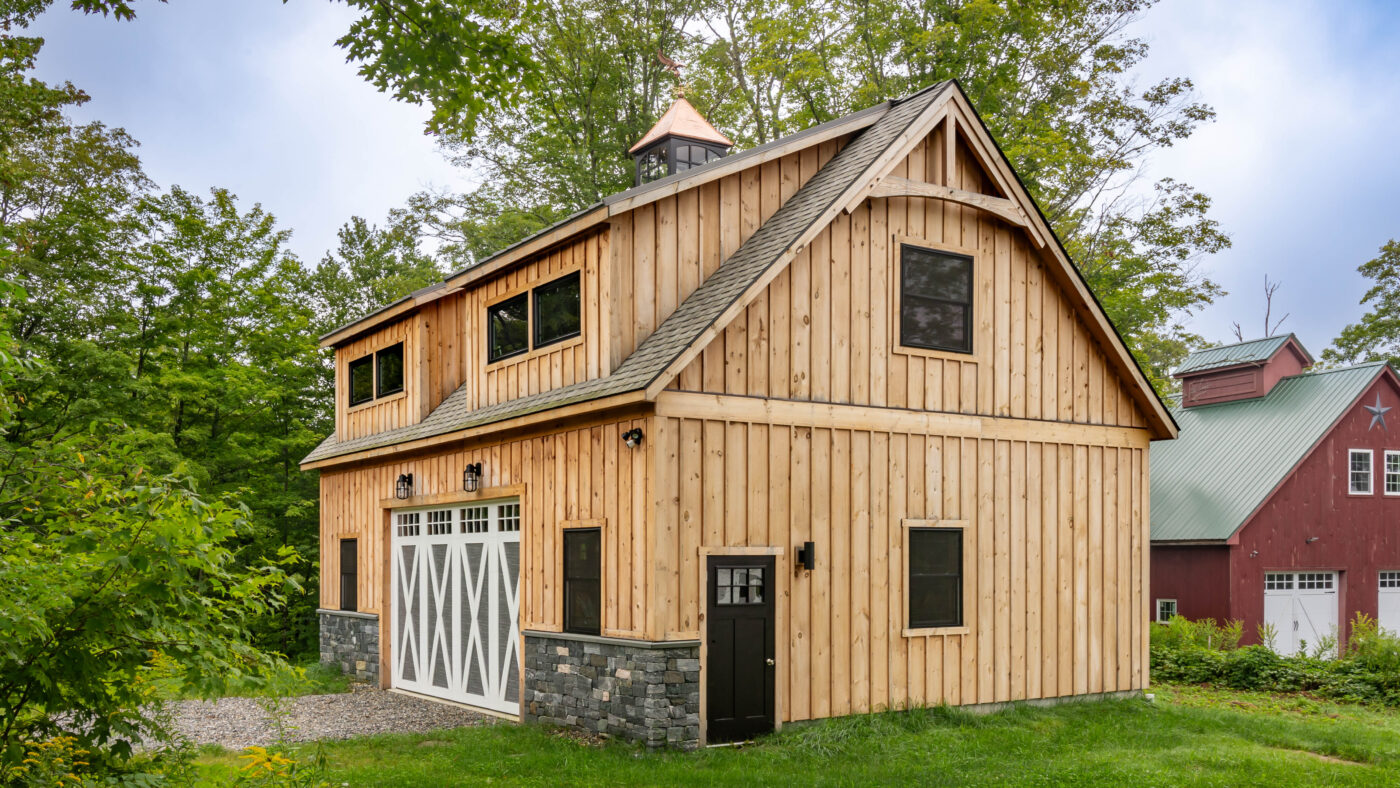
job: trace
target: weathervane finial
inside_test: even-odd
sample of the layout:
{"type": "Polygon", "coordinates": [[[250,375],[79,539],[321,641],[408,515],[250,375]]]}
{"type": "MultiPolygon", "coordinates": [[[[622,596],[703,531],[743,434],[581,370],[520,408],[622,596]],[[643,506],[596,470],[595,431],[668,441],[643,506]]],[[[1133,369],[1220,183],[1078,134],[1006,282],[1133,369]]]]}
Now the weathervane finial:
{"type": "Polygon", "coordinates": [[[657,60],[675,76],[678,81],[682,78],[680,70],[683,66],[672,59],[666,56],[662,50],[658,48],[657,55],[657,60]]]}

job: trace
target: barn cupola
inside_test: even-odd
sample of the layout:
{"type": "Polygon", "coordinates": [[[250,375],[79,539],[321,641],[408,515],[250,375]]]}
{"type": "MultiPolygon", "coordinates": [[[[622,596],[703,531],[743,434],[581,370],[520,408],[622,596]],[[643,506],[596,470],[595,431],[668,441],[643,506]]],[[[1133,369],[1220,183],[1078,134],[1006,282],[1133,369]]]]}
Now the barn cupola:
{"type": "Polygon", "coordinates": [[[1181,404],[1188,407],[1265,397],[1281,379],[1304,372],[1315,361],[1292,333],[1283,335],[1192,352],[1173,374],[1181,383],[1181,404]]]}
{"type": "Polygon", "coordinates": [[[636,161],[636,186],[699,166],[726,155],[733,142],[718,131],[682,96],[678,96],[664,115],[629,151],[636,161]]]}

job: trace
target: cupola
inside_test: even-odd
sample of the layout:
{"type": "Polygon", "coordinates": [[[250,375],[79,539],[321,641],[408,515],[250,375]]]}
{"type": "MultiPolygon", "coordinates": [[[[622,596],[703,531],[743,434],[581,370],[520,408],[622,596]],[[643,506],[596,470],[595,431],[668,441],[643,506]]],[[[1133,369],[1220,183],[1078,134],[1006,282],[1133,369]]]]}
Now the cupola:
{"type": "Polygon", "coordinates": [[[1180,381],[1183,407],[1189,407],[1265,397],[1282,378],[1303,373],[1315,361],[1292,333],[1196,351],[1190,354],[1173,375],[1180,381]]]}
{"type": "Polygon", "coordinates": [[[674,103],[653,127],[628,151],[636,160],[636,185],[641,185],[703,164],[726,155],[733,142],[718,131],[683,97],[677,97],[674,103]]]}

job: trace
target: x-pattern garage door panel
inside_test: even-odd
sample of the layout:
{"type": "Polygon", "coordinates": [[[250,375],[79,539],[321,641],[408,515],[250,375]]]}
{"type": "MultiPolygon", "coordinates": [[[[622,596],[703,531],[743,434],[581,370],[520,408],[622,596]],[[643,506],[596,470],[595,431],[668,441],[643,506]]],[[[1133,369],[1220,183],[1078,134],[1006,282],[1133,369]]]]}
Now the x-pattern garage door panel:
{"type": "Polygon", "coordinates": [[[513,500],[452,507],[394,512],[394,584],[395,596],[394,683],[397,687],[512,714],[519,714],[519,503],[513,500]]]}

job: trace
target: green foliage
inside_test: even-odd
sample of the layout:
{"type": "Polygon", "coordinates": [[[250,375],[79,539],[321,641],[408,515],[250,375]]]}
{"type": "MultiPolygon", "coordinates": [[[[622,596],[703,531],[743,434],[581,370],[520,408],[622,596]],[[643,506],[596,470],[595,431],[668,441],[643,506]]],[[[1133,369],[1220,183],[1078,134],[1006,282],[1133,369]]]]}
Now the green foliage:
{"type": "Polygon", "coordinates": [[[234,785],[245,788],[319,788],[330,785],[324,778],[327,766],[323,751],[318,749],[315,757],[308,762],[301,759],[299,753],[287,747],[266,748],[254,746],[245,749],[239,759],[244,761],[234,785]]]}
{"type": "Polygon", "coordinates": [[[1369,309],[1358,322],[1346,326],[1321,356],[1324,363],[1337,366],[1372,361],[1386,361],[1393,365],[1400,365],[1400,243],[1392,239],[1381,246],[1377,257],[1359,266],[1358,271],[1372,283],[1360,303],[1369,309]]]}
{"type": "Polygon", "coordinates": [[[419,226],[405,212],[391,217],[391,225],[382,229],[370,224],[360,217],[354,217],[338,231],[339,247],[335,252],[328,252],[313,272],[310,285],[317,334],[326,333],[387,305],[407,294],[441,280],[442,273],[433,259],[419,249],[419,226]]]}
{"type": "Polygon", "coordinates": [[[1345,652],[1338,656],[1336,637],[1328,637],[1296,656],[1279,656],[1261,635],[1264,644],[1238,647],[1240,632],[1239,621],[1218,627],[1213,620],[1190,621],[1177,617],[1163,627],[1152,628],[1150,658],[1153,682],[1221,685],[1233,689],[1278,692],[1309,692],[1325,698],[1400,706],[1400,636],[1380,630],[1373,619],[1359,613],[1349,625],[1351,633],[1345,652]]]}
{"type": "Polygon", "coordinates": [[[174,676],[185,693],[220,696],[232,681],[255,681],[276,663],[248,642],[252,620],[278,607],[298,586],[285,570],[299,560],[291,548],[280,549],[274,561],[245,561],[237,545],[249,529],[248,510],[229,501],[202,499],[182,477],[152,475],[143,467],[135,437],[118,426],[98,426],[65,438],[23,445],[0,445],[0,630],[7,634],[0,646],[0,752],[9,764],[19,761],[24,745],[65,732],[105,755],[121,759],[131,755],[131,741],[169,736],[156,711],[147,674],[158,655],[168,655],[178,668],[174,676]]]}

